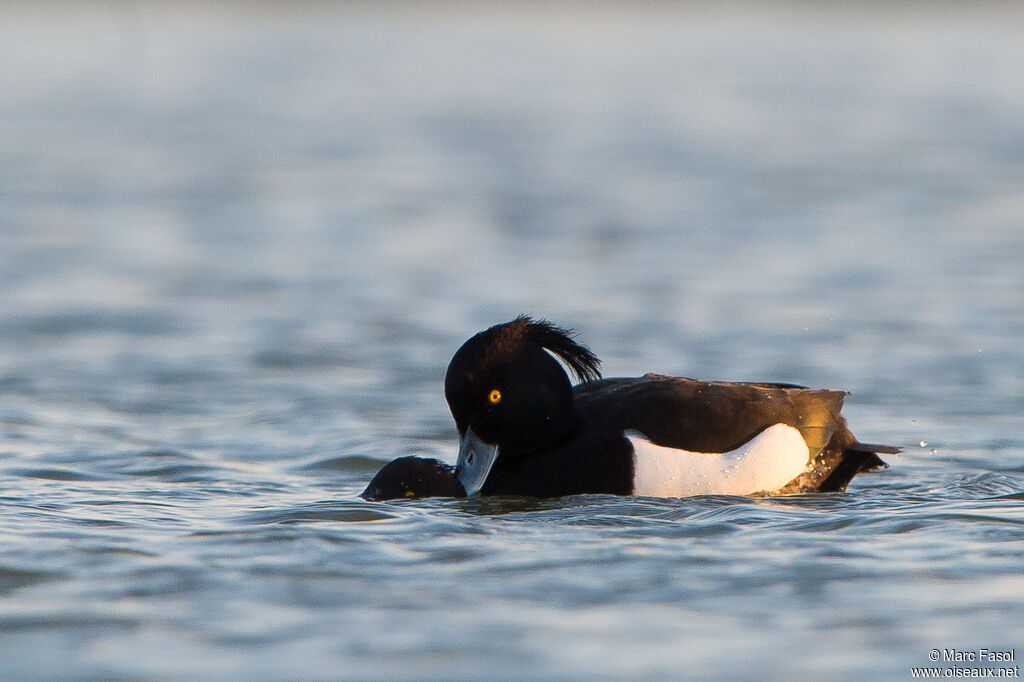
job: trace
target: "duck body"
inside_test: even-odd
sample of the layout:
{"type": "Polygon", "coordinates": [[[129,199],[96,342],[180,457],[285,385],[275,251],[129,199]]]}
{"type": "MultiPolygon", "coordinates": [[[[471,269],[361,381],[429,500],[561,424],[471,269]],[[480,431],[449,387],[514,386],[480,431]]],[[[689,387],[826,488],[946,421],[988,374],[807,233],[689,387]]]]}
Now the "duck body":
{"type": "Polygon", "coordinates": [[[587,493],[630,495],[682,496],[696,494],[729,494],[823,492],[842,491],[857,472],[885,465],[875,452],[894,448],[858,444],[840,414],[845,391],[809,389],[789,384],[706,382],[687,378],[650,374],[640,377],[597,380],[578,384],[573,390],[576,418],[566,438],[556,446],[508,458],[498,456],[480,493],[488,495],[517,494],[547,497],[587,493]],[[743,478],[742,465],[755,461],[763,475],[743,478]],[[650,478],[661,470],[666,476],[659,481],[650,478]],[[690,467],[672,466],[673,459],[690,467]],[[732,467],[717,465],[724,458],[732,467]],[[739,469],[740,479],[729,475],[739,469]]]}
{"type": "MultiPolygon", "coordinates": [[[[578,494],[646,495],[672,497],[699,494],[776,494],[843,491],[857,473],[886,465],[876,453],[897,453],[897,447],[859,443],[840,414],[846,392],[775,383],[712,382],[653,374],[632,378],[600,378],[598,357],[572,338],[572,333],[549,322],[522,316],[476,334],[462,345],[451,360],[445,378],[445,394],[459,434],[459,455],[454,472],[431,464],[431,479],[417,482],[417,495],[514,495],[550,497],[578,494]],[[580,380],[572,387],[565,367],[580,380]]],[[[416,475],[423,464],[406,462],[386,472],[391,482],[416,475]]],[[[389,484],[377,491],[398,493],[407,487],[389,484]]]]}

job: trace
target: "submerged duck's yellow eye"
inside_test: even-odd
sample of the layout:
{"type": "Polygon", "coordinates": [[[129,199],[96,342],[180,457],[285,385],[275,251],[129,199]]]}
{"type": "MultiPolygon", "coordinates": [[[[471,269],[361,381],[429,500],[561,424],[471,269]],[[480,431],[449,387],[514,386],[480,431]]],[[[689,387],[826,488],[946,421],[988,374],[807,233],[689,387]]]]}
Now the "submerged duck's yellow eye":
{"type": "Polygon", "coordinates": [[[488,399],[491,404],[497,404],[502,400],[502,395],[500,391],[495,389],[488,394],[488,399]]]}

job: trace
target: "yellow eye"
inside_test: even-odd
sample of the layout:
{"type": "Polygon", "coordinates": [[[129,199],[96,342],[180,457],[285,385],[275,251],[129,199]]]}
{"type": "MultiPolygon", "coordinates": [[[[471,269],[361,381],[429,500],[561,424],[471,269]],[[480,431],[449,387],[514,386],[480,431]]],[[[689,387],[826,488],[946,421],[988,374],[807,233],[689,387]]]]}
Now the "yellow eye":
{"type": "Polygon", "coordinates": [[[409,490],[405,492],[405,497],[408,498],[412,498],[416,496],[416,494],[413,490],[409,490]]]}
{"type": "Polygon", "coordinates": [[[488,399],[491,404],[497,404],[502,400],[502,395],[500,391],[495,389],[488,394],[488,399]]]}

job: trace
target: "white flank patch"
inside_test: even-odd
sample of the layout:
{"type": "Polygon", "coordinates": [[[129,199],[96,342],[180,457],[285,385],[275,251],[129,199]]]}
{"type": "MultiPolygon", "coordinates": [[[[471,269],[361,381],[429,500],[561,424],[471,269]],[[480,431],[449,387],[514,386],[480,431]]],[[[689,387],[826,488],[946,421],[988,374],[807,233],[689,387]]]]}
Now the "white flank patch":
{"type": "Polygon", "coordinates": [[[781,423],[769,427],[739,449],[723,453],[702,453],[655,445],[639,432],[631,431],[625,434],[634,449],[634,495],[660,497],[679,497],[707,494],[721,494],[742,495],[777,490],[808,469],[809,451],[805,441],[797,429],[781,423]]]}

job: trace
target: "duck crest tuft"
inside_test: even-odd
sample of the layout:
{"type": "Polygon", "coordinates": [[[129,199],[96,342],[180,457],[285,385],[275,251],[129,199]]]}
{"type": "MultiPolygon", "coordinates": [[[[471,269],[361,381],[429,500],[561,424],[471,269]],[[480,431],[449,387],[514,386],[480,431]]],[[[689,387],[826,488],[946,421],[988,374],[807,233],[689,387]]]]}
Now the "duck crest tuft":
{"type": "Polygon", "coordinates": [[[520,315],[512,321],[491,328],[497,334],[498,341],[492,348],[497,351],[507,344],[515,344],[527,341],[546,349],[566,364],[580,382],[590,382],[601,378],[599,358],[587,348],[573,340],[574,331],[557,326],[545,319],[536,320],[526,315],[520,315]]]}

